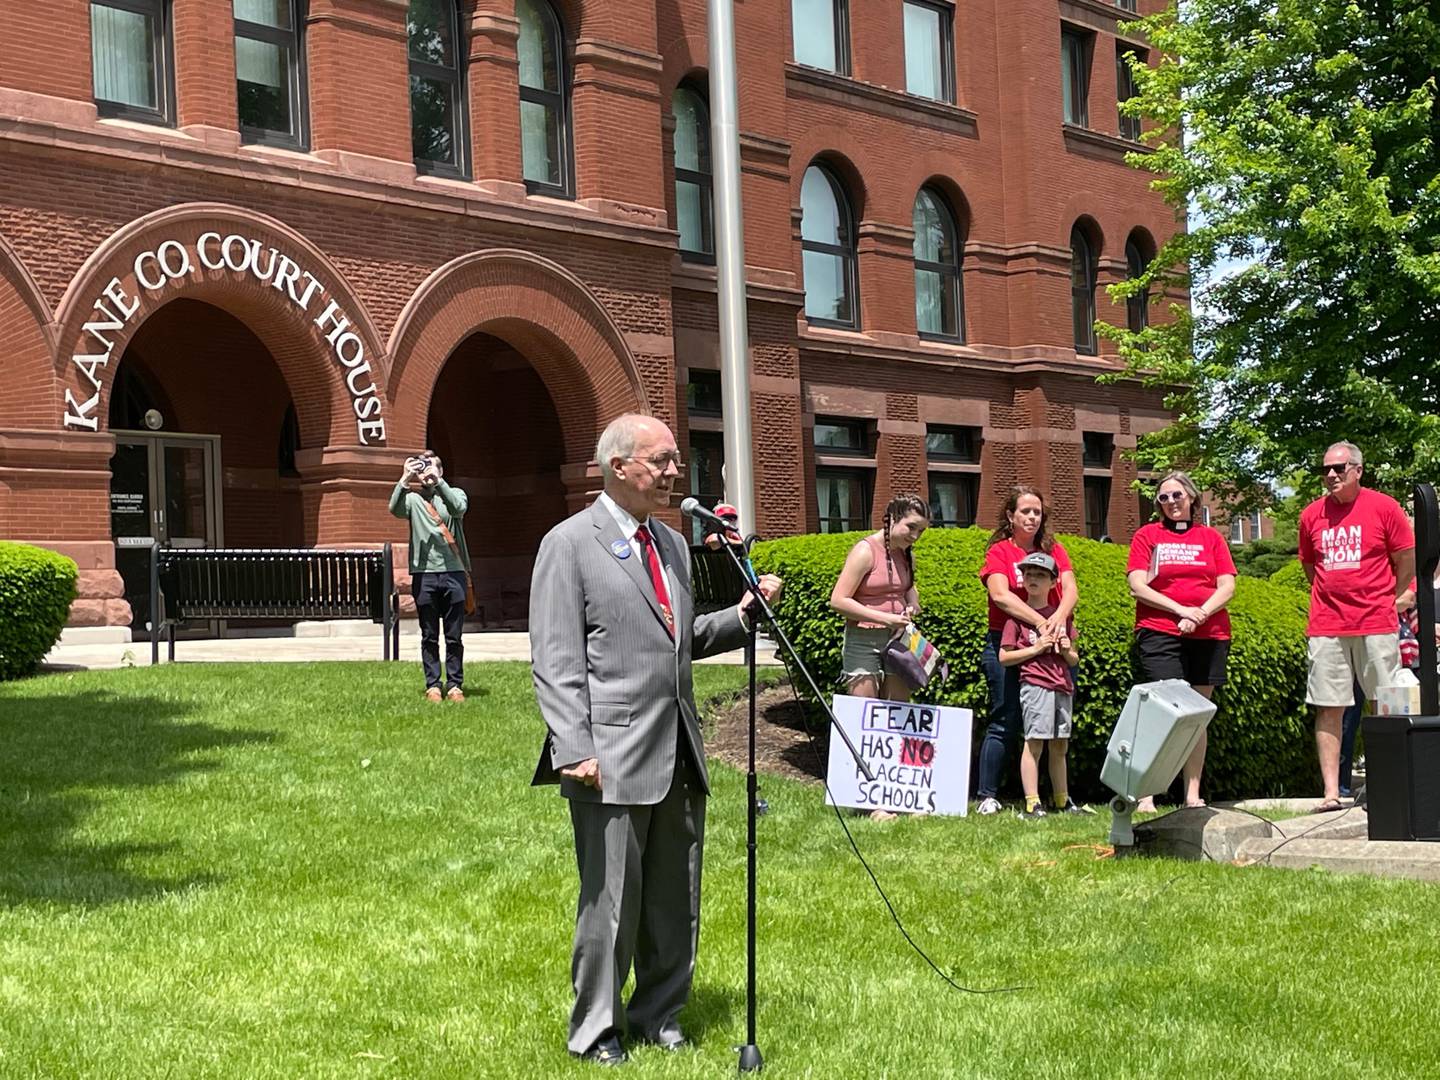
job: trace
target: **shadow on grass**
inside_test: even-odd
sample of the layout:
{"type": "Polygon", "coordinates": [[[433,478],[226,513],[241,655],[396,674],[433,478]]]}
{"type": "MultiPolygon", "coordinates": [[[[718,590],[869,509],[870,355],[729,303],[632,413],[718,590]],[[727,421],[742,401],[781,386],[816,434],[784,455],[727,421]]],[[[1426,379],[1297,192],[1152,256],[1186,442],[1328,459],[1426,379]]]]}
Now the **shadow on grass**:
{"type": "Polygon", "coordinates": [[[199,758],[202,753],[275,738],[271,733],[224,730],[207,724],[183,722],[188,708],[184,703],[153,697],[90,691],[71,694],[6,695],[0,702],[0,904],[48,903],[93,906],[144,898],[217,883],[215,874],[196,873],[177,878],[151,878],[130,868],[131,863],[176,852],[175,842],[95,843],[82,838],[89,820],[100,814],[119,814],[145,828],[148,824],[131,793],[172,782],[185,774],[219,768],[218,758],[199,758]]]}
{"type": "Polygon", "coordinates": [[[744,1042],[744,993],[735,988],[697,983],[693,986],[690,1001],[681,1015],[681,1023],[688,1037],[696,1043],[704,1041],[708,1033],[715,1031],[718,1037],[734,1035],[732,1041],[738,1044],[744,1042]]]}

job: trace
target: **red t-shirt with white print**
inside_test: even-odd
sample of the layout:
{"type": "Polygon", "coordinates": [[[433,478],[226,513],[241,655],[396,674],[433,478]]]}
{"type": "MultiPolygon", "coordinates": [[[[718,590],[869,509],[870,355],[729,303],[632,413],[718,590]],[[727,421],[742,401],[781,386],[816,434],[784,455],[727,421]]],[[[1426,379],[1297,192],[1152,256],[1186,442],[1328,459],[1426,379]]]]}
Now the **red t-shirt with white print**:
{"type": "Polygon", "coordinates": [[[1397,623],[1395,608],[1396,582],[1391,555],[1414,547],[1414,535],[1404,511],[1393,498],[1371,489],[1361,488],[1354,501],[1346,505],[1327,495],[1308,505],[1299,517],[1298,558],[1314,570],[1307,634],[1312,637],[1337,637],[1396,633],[1397,623]]]}
{"type": "MultiPolygon", "coordinates": [[[[1147,570],[1147,583],[1157,592],[1186,607],[1199,607],[1215,592],[1219,575],[1236,573],[1228,542],[1217,530],[1202,524],[1191,524],[1184,531],[1172,529],[1161,522],[1152,522],[1138,529],[1131,541],[1127,571],[1147,570]]],[[[1172,635],[1180,635],[1179,619],[1168,611],[1136,600],[1136,629],[1149,629],[1172,635]]],[[[1209,617],[1189,637],[1211,640],[1231,638],[1229,613],[1222,609],[1209,617]]]]}
{"type": "MultiPolygon", "coordinates": [[[[996,573],[1003,574],[1010,583],[1011,591],[1025,603],[1027,594],[1024,584],[1023,573],[1017,564],[1031,552],[1022,548],[1012,540],[1007,539],[999,541],[988,548],[979,575],[981,583],[988,583],[989,577],[996,573]]],[[[1055,561],[1057,565],[1057,581],[1050,591],[1047,601],[1048,605],[1059,606],[1062,594],[1058,575],[1073,569],[1063,546],[1056,540],[1048,553],[1055,561]]],[[[988,613],[988,630],[999,633],[1003,629],[1007,616],[987,595],[988,613]]]]}

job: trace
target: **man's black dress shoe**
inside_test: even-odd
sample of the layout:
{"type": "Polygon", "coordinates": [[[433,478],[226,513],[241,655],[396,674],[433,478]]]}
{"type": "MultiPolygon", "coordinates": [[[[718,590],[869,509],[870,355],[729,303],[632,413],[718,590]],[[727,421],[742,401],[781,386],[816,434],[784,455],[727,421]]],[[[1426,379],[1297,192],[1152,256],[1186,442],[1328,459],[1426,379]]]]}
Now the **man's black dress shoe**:
{"type": "Polygon", "coordinates": [[[584,1060],[592,1061],[598,1064],[608,1066],[617,1066],[628,1062],[628,1056],[617,1036],[612,1035],[599,1040],[588,1050],[583,1053],[575,1055],[584,1060]]]}

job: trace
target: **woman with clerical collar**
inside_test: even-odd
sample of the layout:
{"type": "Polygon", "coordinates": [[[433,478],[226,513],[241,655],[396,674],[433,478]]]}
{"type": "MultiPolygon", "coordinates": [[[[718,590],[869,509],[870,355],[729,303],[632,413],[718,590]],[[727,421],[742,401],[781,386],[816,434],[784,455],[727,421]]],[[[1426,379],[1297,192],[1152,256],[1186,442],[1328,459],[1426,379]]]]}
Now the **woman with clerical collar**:
{"type": "MultiPolygon", "coordinates": [[[[1195,520],[1200,501],[1197,487],[1185,472],[1169,472],[1156,487],[1155,503],[1160,519],[1141,526],[1131,541],[1127,573],[1130,590],[1136,601],[1135,655],[1142,682],[1181,678],[1207,699],[1225,680],[1231,632],[1227,606],[1234,593],[1236,571],[1226,539],[1216,530],[1195,520]]],[[[1204,730],[1183,771],[1186,807],[1205,806],[1199,790],[1207,741],[1204,730]]],[[[1141,811],[1154,811],[1153,798],[1146,796],[1137,807],[1141,811]]]]}

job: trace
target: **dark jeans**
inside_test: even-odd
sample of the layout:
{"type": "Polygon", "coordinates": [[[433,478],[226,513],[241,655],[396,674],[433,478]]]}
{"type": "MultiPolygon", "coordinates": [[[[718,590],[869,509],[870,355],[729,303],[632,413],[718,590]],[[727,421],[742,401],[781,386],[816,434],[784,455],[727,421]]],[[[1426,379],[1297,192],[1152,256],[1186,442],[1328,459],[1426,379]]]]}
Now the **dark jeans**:
{"type": "Polygon", "coordinates": [[[465,618],[466,576],[463,571],[414,574],[411,591],[416,603],[421,633],[421,655],[427,688],[442,686],[439,647],[440,628],[443,620],[446,649],[444,690],[463,686],[463,647],[462,636],[465,618]]]}
{"type": "Polygon", "coordinates": [[[1000,632],[988,632],[982,654],[982,665],[990,690],[989,722],[983,738],[979,759],[977,794],[978,798],[997,797],[1006,774],[1008,764],[1020,741],[1021,733],[1019,698],[1019,666],[1005,668],[999,661],[1000,632]]]}
{"type": "Polygon", "coordinates": [[[1363,688],[1357,679],[1353,688],[1354,702],[1343,715],[1339,763],[1339,789],[1342,796],[1352,795],[1352,769],[1356,737],[1360,726],[1365,698],[1363,688]]]}

